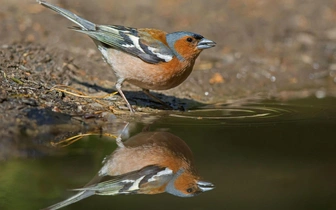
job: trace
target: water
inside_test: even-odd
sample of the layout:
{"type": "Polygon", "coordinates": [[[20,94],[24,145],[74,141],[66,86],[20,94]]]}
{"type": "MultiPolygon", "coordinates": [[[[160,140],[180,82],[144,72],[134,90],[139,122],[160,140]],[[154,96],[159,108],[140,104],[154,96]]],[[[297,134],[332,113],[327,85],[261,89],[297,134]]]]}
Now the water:
{"type": "MultiPolygon", "coordinates": [[[[153,131],[161,130],[168,131],[184,140],[194,153],[197,168],[201,176],[215,184],[216,188],[193,198],[180,198],[168,194],[115,196],[93,196],[71,205],[63,209],[226,209],[336,209],[336,108],[336,99],[332,98],[319,99],[309,98],[284,103],[273,101],[268,101],[228,104],[216,104],[188,112],[170,112],[161,117],[145,117],[137,122],[132,122],[129,129],[129,135],[133,136],[145,129],[153,131]]],[[[104,157],[112,153],[116,146],[113,138],[101,137],[99,135],[81,139],[66,147],[49,147],[48,152],[41,153],[34,147],[29,158],[11,158],[0,163],[1,170],[0,179],[0,209],[40,209],[58,202],[74,194],[70,189],[84,186],[101,168],[104,157]]],[[[117,126],[120,131],[123,127],[124,122],[117,126]]],[[[112,126],[116,125],[108,125],[105,130],[112,126]]]]}

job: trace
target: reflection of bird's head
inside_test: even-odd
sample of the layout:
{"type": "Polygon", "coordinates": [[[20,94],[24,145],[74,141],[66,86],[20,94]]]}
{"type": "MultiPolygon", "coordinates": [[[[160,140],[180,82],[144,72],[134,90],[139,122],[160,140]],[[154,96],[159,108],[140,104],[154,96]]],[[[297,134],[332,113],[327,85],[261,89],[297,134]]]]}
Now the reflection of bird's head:
{"type": "Polygon", "coordinates": [[[133,183],[138,183],[138,186],[133,185],[126,191],[136,189],[137,193],[148,194],[153,194],[165,192],[182,197],[190,197],[214,188],[213,184],[200,180],[194,165],[193,155],[190,149],[184,141],[178,137],[168,132],[144,132],[130,138],[124,142],[124,147],[118,147],[106,162],[99,175],[122,176],[129,173],[138,171],[138,175],[135,179],[133,183]]]}
{"type": "Polygon", "coordinates": [[[180,197],[191,197],[199,194],[206,191],[211,190],[215,187],[214,186],[213,184],[209,182],[201,181],[199,177],[194,175],[193,173],[180,169],[174,176],[174,178],[170,180],[166,187],[166,192],[180,197]]]}

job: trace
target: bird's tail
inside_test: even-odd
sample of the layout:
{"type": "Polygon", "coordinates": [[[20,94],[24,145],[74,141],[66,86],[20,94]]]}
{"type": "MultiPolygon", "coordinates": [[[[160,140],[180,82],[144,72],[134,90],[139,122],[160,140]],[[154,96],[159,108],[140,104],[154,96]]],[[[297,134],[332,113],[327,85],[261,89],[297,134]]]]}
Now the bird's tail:
{"type": "Polygon", "coordinates": [[[37,0],[38,3],[56,12],[65,17],[76,24],[81,27],[82,30],[90,31],[96,29],[96,24],[93,23],[87,20],[82,18],[71,12],[67,10],[56,6],[46,2],[45,1],[37,0]]]}
{"type": "Polygon", "coordinates": [[[90,196],[94,195],[95,193],[94,191],[90,191],[84,190],[69,198],[65,200],[41,210],[55,210],[66,206],[81,200],[90,196]]]}

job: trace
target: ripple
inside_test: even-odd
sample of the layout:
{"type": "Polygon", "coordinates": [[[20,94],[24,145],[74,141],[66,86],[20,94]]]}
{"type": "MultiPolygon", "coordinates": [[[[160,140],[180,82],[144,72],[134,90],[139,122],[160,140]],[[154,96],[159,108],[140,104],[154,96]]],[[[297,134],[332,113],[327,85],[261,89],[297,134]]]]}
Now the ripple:
{"type": "Polygon", "coordinates": [[[336,120],[335,98],[326,98],[322,99],[310,98],[304,98],[306,99],[301,99],[284,102],[275,100],[245,101],[238,101],[231,103],[219,103],[211,105],[207,105],[196,109],[185,112],[174,112],[169,114],[170,118],[169,120],[174,121],[174,123],[187,124],[199,123],[206,124],[215,124],[239,126],[251,126],[252,124],[261,125],[272,125],[280,123],[325,123],[330,121],[332,122],[336,120]]]}
{"type": "Polygon", "coordinates": [[[205,119],[222,120],[226,119],[227,120],[245,120],[250,119],[281,118],[285,116],[293,115],[297,112],[294,107],[288,105],[278,104],[256,104],[234,105],[223,104],[221,105],[212,105],[208,106],[195,110],[191,110],[187,112],[170,114],[170,116],[175,117],[181,118],[196,119],[205,119]]]}

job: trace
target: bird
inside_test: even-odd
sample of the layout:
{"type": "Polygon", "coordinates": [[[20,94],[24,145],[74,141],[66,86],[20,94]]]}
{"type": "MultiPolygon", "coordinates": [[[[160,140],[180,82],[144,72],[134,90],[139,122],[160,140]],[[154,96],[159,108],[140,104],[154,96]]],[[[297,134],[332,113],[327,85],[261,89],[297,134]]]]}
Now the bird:
{"type": "Polygon", "coordinates": [[[112,154],[104,159],[102,167],[94,178],[83,188],[75,189],[78,193],[67,199],[44,209],[45,210],[53,210],[58,209],[76,202],[93,195],[106,195],[157,194],[166,192],[175,196],[184,197],[192,197],[206,191],[214,189],[214,184],[202,180],[195,167],[192,151],[182,139],[172,133],[164,131],[146,131],[138,134],[128,139],[123,143],[121,139],[117,144],[118,146],[112,154]]]}
{"type": "Polygon", "coordinates": [[[131,84],[141,88],[146,94],[162,103],[162,101],[156,97],[150,94],[149,90],[167,90],[175,87],[181,84],[191,73],[196,59],[203,50],[214,47],[216,43],[196,33],[184,31],[180,31],[169,33],[158,29],[146,28],[136,28],[117,25],[99,25],[82,18],[67,10],[41,0],[37,0],[38,3],[58,13],[78,25],[70,28],[76,31],[88,35],[94,42],[101,53],[104,60],[111,66],[113,71],[117,78],[115,87],[125,102],[132,115],[134,110],[129,103],[122,90],[122,84],[126,81],[131,84]]]}

